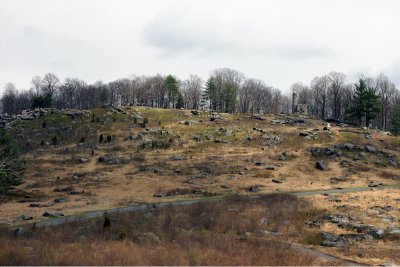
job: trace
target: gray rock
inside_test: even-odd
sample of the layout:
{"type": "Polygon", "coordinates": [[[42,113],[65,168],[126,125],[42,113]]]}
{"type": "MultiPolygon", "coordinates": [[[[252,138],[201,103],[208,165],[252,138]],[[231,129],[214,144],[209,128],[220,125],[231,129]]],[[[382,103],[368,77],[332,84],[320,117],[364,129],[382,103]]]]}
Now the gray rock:
{"type": "Polygon", "coordinates": [[[53,202],[58,203],[64,203],[70,201],[66,198],[57,198],[53,200],[55,201],[53,202]]]}
{"type": "Polygon", "coordinates": [[[327,168],[325,164],[321,161],[317,161],[319,162],[316,162],[315,167],[319,170],[324,170],[322,171],[327,170],[327,168]]]}
{"type": "Polygon", "coordinates": [[[350,150],[354,150],[355,146],[354,144],[350,143],[344,143],[342,147],[343,149],[350,150]]]}
{"type": "Polygon", "coordinates": [[[248,189],[250,193],[251,192],[259,192],[259,190],[260,190],[258,185],[254,185],[252,186],[248,189]]]}
{"type": "Polygon", "coordinates": [[[101,163],[105,162],[108,162],[109,160],[109,158],[105,156],[101,156],[98,158],[98,162],[103,162],[101,163]]]}
{"type": "Polygon", "coordinates": [[[82,163],[87,163],[88,161],[88,159],[84,158],[80,158],[79,162],[82,163]]]}
{"type": "Polygon", "coordinates": [[[386,231],[386,233],[391,234],[396,234],[396,235],[400,234],[400,228],[396,227],[390,227],[392,228],[388,228],[386,231]]]}
{"type": "Polygon", "coordinates": [[[305,131],[303,131],[299,133],[299,136],[301,136],[305,137],[310,135],[310,133],[305,131]]]}
{"type": "Polygon", "coordinates": [[[376,153],[377,151],[377,149],[375,147],[367,145],[366,147],[365,145],[365,151],[366,151],[370,153],[376,153]]]}
{"type": "Polygon", "coordinates": [[[334,247],[343,247],[345,244],[346,243],[344,238],[340,236],[325,232],[322,232],[321,235],[322,240],[321,242],[321,246],[334,247]]]}
{"type": "Polygon", "coordinates": [[[41,215],[44,217],[58,217],[56,214],[51,212],[46,211],[41,215]]]}
{"type": "Polygon", "coordinates": [[[375,238],[379,238],[378,239],[383,237],[385,233],[386,232],[382,229],[377,228],[373,228],[369,230],[368,233],[369,234],[373,237],[375,238]]]}
{"type": "Polygon", "coordinates": [[[283,180],[280,178],[275,178],[271,180],[273,181],[271,182],[276,183],[280,183],[278,184],[283,183],[283,180]]]}
{"type": "Polygon", "coordinates": [[[33,218],[31,215],[27,214],[23,214],[18,217],[22,220],[32,220],[33,218]]]}
{"type": "Polygon", "coordinates": [[[171,160],[175,161],[184,160],[184,157],[181,155],[175,155],[171,157],[171,160]]]}

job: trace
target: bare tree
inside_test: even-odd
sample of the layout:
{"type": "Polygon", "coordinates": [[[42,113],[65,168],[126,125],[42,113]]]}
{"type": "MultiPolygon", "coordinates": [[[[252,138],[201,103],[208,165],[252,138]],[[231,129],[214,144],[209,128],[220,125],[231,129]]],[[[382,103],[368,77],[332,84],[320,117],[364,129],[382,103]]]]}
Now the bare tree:
{"type": "Polygon", "coordinates": [[[346,76],[342,73],[338,72],[331,72],[328,74],[329,86],[329,93],[331,97],[331,104],[332,116],[337,119],[340,117],[342,105],[341,107],[341,92],[343,89],[345,85],[346,80],[346,76]]]}
{"type": "Polygon", "coordinates": [[[198,75],[190,74],[189,79],[182,81],[181,85],[183,98],[185,103],[185,107],[191,109],[199,109],[201,100],[203,80],[198,75]]]}
{"type": "Polygon", "coordinates": [[[324,75],[324,76],[314,78],[311,83],[311,88],[313,96],[315,100],[316,110],[317,115],[321,118],[325,118],[327,113],[327,101],[329,80],[328,76],[324,75]]]}
{"type": "Polygon", "coordinates": [[[47,73],[44,77],[41,82],[42,86],[41,89],[44,94],[47,94],[51,96],[54,96],[58,88],[60,80],[59,79],[55,74],[51,73],[47,73]]]}

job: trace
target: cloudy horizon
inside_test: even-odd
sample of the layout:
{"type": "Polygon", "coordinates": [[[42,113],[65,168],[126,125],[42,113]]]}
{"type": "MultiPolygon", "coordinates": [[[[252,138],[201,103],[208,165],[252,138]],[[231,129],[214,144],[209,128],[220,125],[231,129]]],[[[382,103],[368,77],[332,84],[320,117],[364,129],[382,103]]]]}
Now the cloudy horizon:
{"type": "Polygon", "coordinates": [[[20,0],[0,0],[0,91],[7,82],[12,82],[20,89],[28,89],[33,76],[53,72],[62,80],[68,77],[78,77],[90,83],[100,80],[107,82],[132,75],[174,74],[183,80],[191,74],[197,74],[206,79],[210,71],[217,68],[227,67],[240,71],[250,78],[260,79],[286,93],[292,84],[299,81],[308,85],[312,78],[333,71],[344,72],[351,81],[359,72],[373,77],[383,72],[400,87],[400,37],[396,31],[400,21],[400,2],[388,0],[380,1],[373,0],[333,1],[324,0],[244,1],[212,1],[176,0],[126,1],[86,0],[82,1],[20,0]]]}

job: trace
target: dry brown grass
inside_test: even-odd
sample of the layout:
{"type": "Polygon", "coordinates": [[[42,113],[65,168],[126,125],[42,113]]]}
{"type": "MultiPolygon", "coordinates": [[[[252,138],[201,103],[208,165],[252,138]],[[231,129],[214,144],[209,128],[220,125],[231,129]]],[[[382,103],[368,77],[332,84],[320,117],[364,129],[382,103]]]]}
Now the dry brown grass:
{"type": "Polygon", "coordinates": [[[105,229],[103,225],[104,219],[88,220],[57,226],[28,230],[20,237],[15,237],[6,229],[1,229],[0,242],[0,265],[305,265],[322,264],[321,260],[292,248],[286,244],[265,239],[261,232],[266,230],[277,231],[282,234],[302,231],[305,221],[313,218],[321,212],[307,202],[288,195],[271,195],[254,199],[246,199],[235,196],[226,198],[218,202],[199,203],[191,206],[169,206],[162,208],[149,207],[148,209],[136,212],[110,215],[111,225],[105,229]]]}

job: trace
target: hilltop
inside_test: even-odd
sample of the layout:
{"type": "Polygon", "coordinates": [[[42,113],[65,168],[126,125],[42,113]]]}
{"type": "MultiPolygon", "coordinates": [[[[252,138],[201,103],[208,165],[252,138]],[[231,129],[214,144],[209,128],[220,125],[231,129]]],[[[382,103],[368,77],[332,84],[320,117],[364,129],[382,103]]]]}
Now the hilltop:
{"type": "MultiPolygon", "coordinates": [[[[395,187],[400,185],[399,161],[400,157],[400,139],[378,130],[356,128],[340,123],[331,123],[308,116],[289,114],[261,115],[230,114],[185,110],[174,110],[139,107],[107,108],[82,111],[69,111],[47,110],[38,113],[38,117],[27,114],[11,123],[10,131],[21,147],[26,164],[24,183],[14,189],[11,195],[2,198],[0,222],[7,224],[19,224],[51,217],[65,216],[97,210],[148,203],[202,198],[236,194],[243,195],[302,192],[343,188],[370,188],[371,190],[340,195],[320,194],[308,197],[316,208],[324,210],[325,217],[319,217],[309,223],[316,233],[324,232],[321,240],[308,242],[292,236],[288,240],[315,245],[325,244],[329,252],[343,257],[342,244],[348,244],[351,237],[339,234],[364,233],[379,239],[386,235],[399,234],[400,205],[398,192],[395,187]],[[355,223],[371,228],[354,228],[355,223]]],[[[375,252],[364,259],[368,263],[380,264],[383,260],[375,262],[380,249],[378,245],[375,252]]],[[[373,241],[364,236],[350,242],[360,242],[359,249],[373,241]]],[[[353,259],[362,257],[353,251],[346,257],[353,259]]]]}

